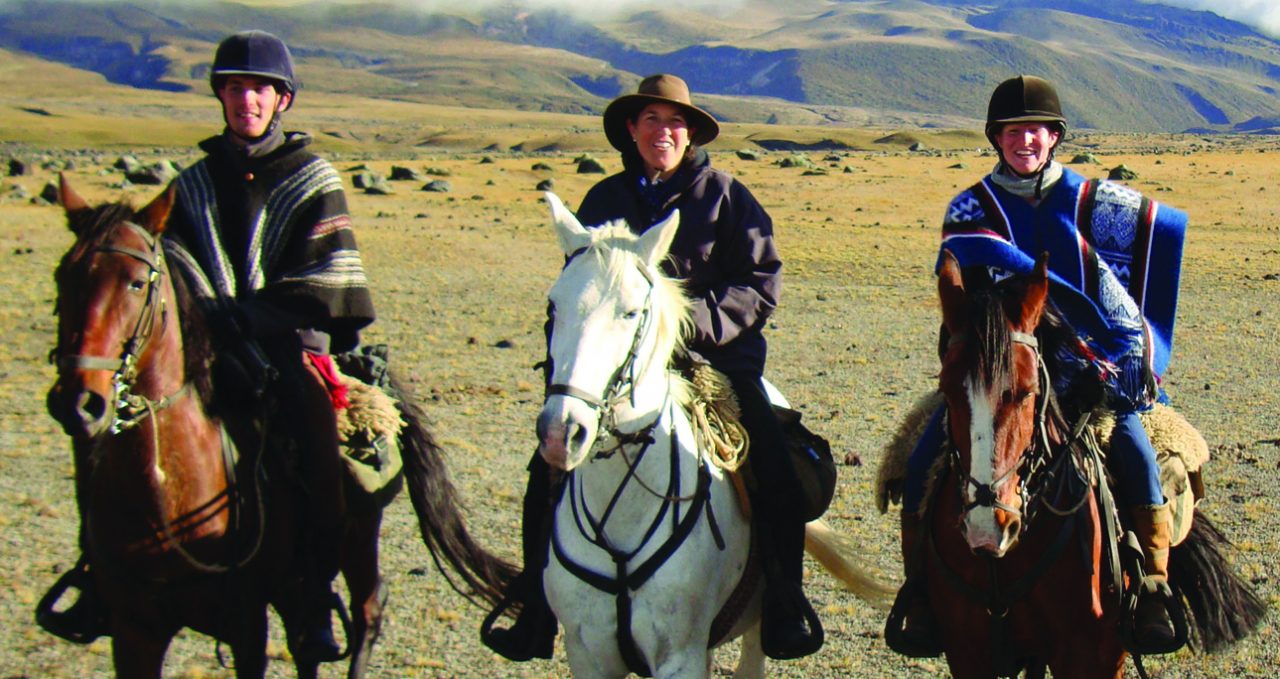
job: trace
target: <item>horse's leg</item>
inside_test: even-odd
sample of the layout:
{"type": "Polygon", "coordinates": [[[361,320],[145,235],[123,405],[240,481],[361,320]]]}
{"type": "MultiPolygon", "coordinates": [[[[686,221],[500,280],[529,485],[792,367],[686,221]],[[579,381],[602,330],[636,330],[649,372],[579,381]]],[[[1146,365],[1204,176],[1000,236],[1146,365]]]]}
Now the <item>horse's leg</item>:
{"type": "Polygon", "coordinates": [[[707,679],[709,672],[710,655],[704,644],[699,644],[691,648],[687,648],[675,653],[669,654],[664,660],[654,671],[654,678],[659,679],[707,679]]]}
{"type": "Polygon", "coordinates": [[[741,639],[741,648],[737,667],[733,675],[734,679],[763,679],[765,667],[765,656],[762,648],[760,636],[760,621],[758,620],[745,631],[741,639]]]}
{"type": "Polygon", "coordinates": [[[160,679],[165,656],[175,630],[159,635],[150,634],[140,626],[112,621],[112,653],[117,679],[160,679]]]}
{"type": "Polygon", "coordinates": [[[379,636],[384,607],[387,597],[387,589],[379,571],[379,532],[382,516],[382,508],[375,506],[366,507],[349,492],[347,497],[352,499],[351,507],[355,512],[355,519],[348,528],[343,551],[342,572],[349,592],[352,629],[347,643],[351,653],[347,679],[360,679],[364,677],[374,644],[379,636]]]}
{"type": "Polygon", "coordinates": [[[266,653],[268,626],[265,603],[251,606],[248,614],[238,617],[239,623],[236,627],[230,630],[232,636],[227,639],[232,651],[237,679],[260,679],[265,676],[267,668],[267,658],[266,653]]]}

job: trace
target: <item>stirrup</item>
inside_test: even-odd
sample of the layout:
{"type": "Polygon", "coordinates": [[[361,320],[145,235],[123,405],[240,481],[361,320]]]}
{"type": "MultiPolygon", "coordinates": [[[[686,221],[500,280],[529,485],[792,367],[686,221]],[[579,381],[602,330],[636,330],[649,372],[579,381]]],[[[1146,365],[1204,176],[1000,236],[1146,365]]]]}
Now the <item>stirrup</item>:
{"type": "Polygon", "coordinates": [[[498,619],[507,613],[519,600],[514,593],[518,588],[514,580],[496,607],[487,614],[481,625],[480,632],[482,643],[491,650],[512,661],[523,662],[536,658],[551,659],[554,654],[554,639],[557,631],[553,616],[542,616],[551,618],[551,625],[547,625],[545,620],[535,620],[530,617],[536,615],[527,602],[522,602],[522,608],[509,628],[495,628],[498,619]]]}
{"type": "Polygon", "coordinates": [[[1166,582],[1144,578],[1138,588],[1140,593],[1122,623],[1122,644],[1132,654],[1137,656],[1169,654],[1181,649],[1188,643],[1189,631],[1184,608],[1180,598],[1176,596],[1166,582]],[[1158,602],[1167,614],[1174,634],[1167,640],[1139,639],[1137,612],[1143,601],[1151,597],[1158,597],[1158,602]]]}
{"type": "Polygon", "coordinates": [[[88,571],[88,564],[83,555],[73,568],[63,573],[37,604],[35,611],[35,621],[42,629],[58,637],[77,644],[88,644],[110,633],[105,617],[100,610],[96,610],[90,599],[89,588],[93,587],[88,571]],[[78,599],[64,611],[55,610],[55,606],[70,588],[79,591],[78,599]]]}
{"type": "MultiPolygon", "coordinates": [[[[810,655],[818,651],[825,642],[825,634],[819,618],[799,585],[791,583],[782,586],[789,591],[774,593],[774,597],[786,597],[790,600],[775,603],[789,613],[796,613],[804,629],[787,639],[777,638],[776,630],[779,623],[775,615],[781,611],[766,603],[761,626],[761,637],[762,649],[767,657],[777,660],[793,660],[810,655]]],[[[788,620],[790,624],[798,620],[788,620]]],[[[770,596],[766,591],[766,599],[770,596]]]]}
{"type": "Polygon", "coordinates": [[[920,596],[915,590],[922,585],[909,580],[899,590],[885,625],[884,638],[889,648],[900,655],[913,658],[935,658],[941,656],[943,652],[942,646],[938,637],[936,624],[925,626],[933,628],[922,635],[907,635],[907,625],[908,615],[915,597],[920,596]]]}
{"type": "MultiPolygon", "coordinates": [[[[297,635],[292,638],[290,645],[291,653],[297,647],[295,655],[305,661],[320,663],[335,662],[348,658],[352,653],[351,642],[353,631],[353,627],[350,615],[339,594],[330,590],[328,607],[323,614],[327,617],[333,612],[337,612],[346,642],[346,647],[338,647],[337,640],[333,638],[331,625],[326,620],[326,630],[329,641],[333,644],[324,643],[325,653],[320,654],[316,657],[308,657],[303,647],[304,641],[308,640],[307,636],[297,635]],[[339,649],[334,652],[328,649],[339,649]]],[[[302,629],[303,633],[311,631],[310,627],[304,624],[302,629]]]]}

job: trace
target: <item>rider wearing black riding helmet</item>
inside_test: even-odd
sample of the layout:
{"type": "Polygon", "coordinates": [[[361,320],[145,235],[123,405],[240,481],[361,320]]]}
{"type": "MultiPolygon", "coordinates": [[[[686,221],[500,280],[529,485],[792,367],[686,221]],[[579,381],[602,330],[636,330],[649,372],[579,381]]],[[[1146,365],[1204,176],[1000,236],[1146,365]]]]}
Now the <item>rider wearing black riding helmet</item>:
{"type": "MultiPolygon", "coordinates": [[[[181,173],[174,183],[177,199],[163,234],[167,253],[198,298],[215,340],[215,403],[224,408],[248,407],[287,434],[296,452],[273,460],[274,468],[294,469],[285,473],[301,525],[296,569],[282,586],[280,600],[294,657],[317,662],[336,660],[341,654],[331,629],[331,609],[342,604],[329,585],[336,574],[345,503],[334,408],[336,376],[329,353],[351,350],[358,344],[358,331],[375,318],[339,175],[330,164],[306,149],[312,139],[304,133],[282,131],[281,116],[293,104],[297,89],[292,56],[283,41],[269,33],[253,30],[233,34],[219,44],[210,73],[210,87],[222,106],[225,130],[199,144],[206,155],[181,173]]],[[[57,635],[83,644],[109,632],[107,617],[86,576],[69,583],[82,591],[77,603],[62,613],[46,612],[40,623],[57,635]]]]}
{"type": "MultiPolygon", "coordinates": [[[[1085,179],[1052,159],[1068,127],[1056,89],[1045,79],[1024,74],[1001,82],[990,95],[985,132],[1001,158],[991,173],[953,199],[944,215],[942,247],[957,257],[962,266],[984,266],[997,275],[1028,273],[1042,254],[1048,253],[1052,300],[1070,325],[1080,333],[1084,355],[1059,356],[1053,390],[1061,396],[1080,386],[1101,387],[1116,418],[1107,462],[1145,558],[1144,594],[1135,613],[1135,636],[1140,646],[1166,653],[1174,644],[1174,631],[1166,605],[1172,598],[1167,582],[1171,529],[1171,512],[1162,491],[1156,453],[1138,416],[1162,396],[1158,382],[1170,359],[1186,215],[1114,182],[1085,179]]],[[[926,479],[945,442],[940,409],[932,418],[909,458],[903,495],[902,548],[907,582],[899,596],[906,614],[900,637],[907,655],[932,656],[941,653],[939,634],[924,587],[919,586],[924,571],[923,524],[926,479]]]]}

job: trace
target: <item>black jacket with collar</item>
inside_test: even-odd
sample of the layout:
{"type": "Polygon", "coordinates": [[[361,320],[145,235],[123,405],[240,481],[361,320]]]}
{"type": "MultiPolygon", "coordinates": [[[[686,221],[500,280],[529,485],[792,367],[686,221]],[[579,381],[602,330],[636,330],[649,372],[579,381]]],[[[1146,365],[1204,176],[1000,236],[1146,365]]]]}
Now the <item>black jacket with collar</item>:
{"type": "Polygon", "coordinates": [[[593,226],[621,218],[639,234],[679,209],[680,222],[665,268],[668,274],[684,280],[692,301],[696,331],[689,348],[723,371],[749,371],[762,375],[768,351],[762,331],[779,300],[782,264],[774,243],[771,218],[747,188],[729,174],[711,167],[707,153],[701,149],[671,178],[666,200],[658,207],[641,195],[641,173],[632,167],[599,182],[586,194],[576,215],[584,225],[593,226]]]}

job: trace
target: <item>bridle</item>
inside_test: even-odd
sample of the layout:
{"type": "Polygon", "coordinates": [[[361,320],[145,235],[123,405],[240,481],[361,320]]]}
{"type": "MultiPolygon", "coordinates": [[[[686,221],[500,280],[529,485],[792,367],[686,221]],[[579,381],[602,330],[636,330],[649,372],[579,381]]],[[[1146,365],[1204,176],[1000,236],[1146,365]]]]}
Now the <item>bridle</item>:
{"type": "Polygon", "coordinates": [[[137,426],[149,416],[169,406],[189,391],[189,384],[185,384],[174,393],[156,400],[132,392],[138,375],[138,360],[155,331],[157,319],[163,319],[167,312],[166,301],[160,291],[161,281],[167,269],[162,241],[137,223],[125,221],[119,223],[133,232],[147,245],[145,250],[107,243],[94,248],[89,254],[103,253],[123,255],[134,259],[148,266],[145,297],[142,308],[119,357],[78,354],[61,354],[57,345],[50,353],[50,360],[55,363],[60,376],[75,370],[109,371],[113,373],[111,401],[113,418],[109,433],[114,434],[137,426]]]}
{"type": "MultiPolygon", "coordinates": [[[[651,326],[652,310],[652,296],[656,285],[653,273],[643,266],[636,266],[649,285],[640,313],[641,317],[627,354],[612,374],[600,396],[566,383],[550,383],[546,389],[546,396],[560,395],[576,399],[585,403],[597,414],[599,432],[606,433],[617,441],[619,445],[596,452],[598,457],[607,457],[627,442],[636,440],[638,435],[645,437],[656,426],[661,414],[650,424],[639,432],[622,433],[617,426],[615,407],[622,402],[624,395],[629,398],[632,408],[636,405],[635,383],[638,369],[638,352],[651,326]]],[[[571,254],[565,264],[583,252],[585,248],[571,254]]]]}
{"type": "MultiPolygon", "coordinates": [[[[1015,471],[1021,470],[1017,491],[1023,508],[1030,512],[1032,494],[1026,482],[1047,464],[1051,448],[1046,424],[1050,394],[1052,389],[1047,366],[1040,351],[1038,339],[1033,334],[1010,330],[1009,336],[1012,343],[1024,345],[1031,349],[1036,358],[1040,387],[1036,403],[1035,433],[1029,446],[1019,457],[1022,462],[1010,466],[989,484],[981,483],[973,477],[969,470],[963,470],[958,449],[955,445],[949,446],[953,470],[962,480],[960,487],[963,515],[978,507],[988,507],[1001,510],[1020,520],[1020,530],[1025,531],[1030,523],[1021,521],[1023,511],[998,499],[997,488],[1006,483],[1015,471]],[[973,487],[973,500],[968,499],[968,490],[973,487]]],[[[967,333],[961,332],[951,336],[948,342],[948,348],[963,344],[969,339],[967,333]]]]}

